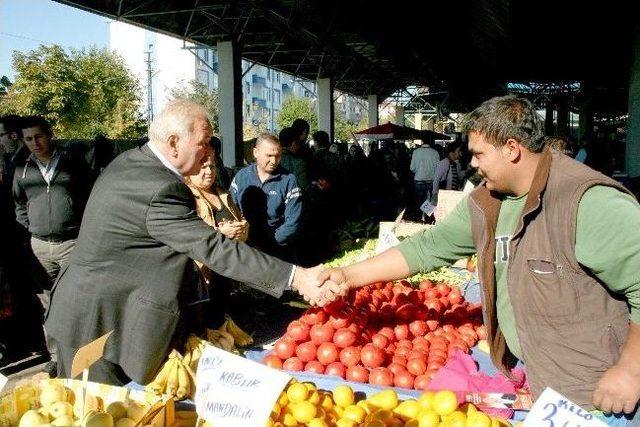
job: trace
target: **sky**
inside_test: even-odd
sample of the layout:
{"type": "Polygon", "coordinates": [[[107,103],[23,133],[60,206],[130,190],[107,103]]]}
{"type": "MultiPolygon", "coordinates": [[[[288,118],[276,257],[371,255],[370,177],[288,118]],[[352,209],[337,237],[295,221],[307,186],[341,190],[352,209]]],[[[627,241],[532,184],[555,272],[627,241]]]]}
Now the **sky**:
{"type": "Polygon", "coordinates": [[[0,76],[5,75],[13,80],[15,73],[11,65],[12,51],[28,51],[36,48],[41,44],[57,44],[67,48],[80,48],[93,46],[102,47],[108,47],[109,39],[108,20],[104,17],[49,0],[0,0],[0,76]]]}

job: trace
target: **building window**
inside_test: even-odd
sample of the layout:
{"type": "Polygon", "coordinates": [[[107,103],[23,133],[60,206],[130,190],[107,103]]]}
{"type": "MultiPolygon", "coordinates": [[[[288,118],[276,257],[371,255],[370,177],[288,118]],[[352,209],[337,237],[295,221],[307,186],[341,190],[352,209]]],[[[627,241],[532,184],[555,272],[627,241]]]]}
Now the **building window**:
{"type": "Polygon", "coordinates": [[[209,74],[207,71],[203,70],[198,70],[197,75],[197,81],[207,86],[208,89],[209,87],[209,74]]]}
{"type": "Polygon", "coordinates": [[[267,80],[269,80],[270,82],[271,78],[271,70],[269,69],[267,69],[267,80]]]}

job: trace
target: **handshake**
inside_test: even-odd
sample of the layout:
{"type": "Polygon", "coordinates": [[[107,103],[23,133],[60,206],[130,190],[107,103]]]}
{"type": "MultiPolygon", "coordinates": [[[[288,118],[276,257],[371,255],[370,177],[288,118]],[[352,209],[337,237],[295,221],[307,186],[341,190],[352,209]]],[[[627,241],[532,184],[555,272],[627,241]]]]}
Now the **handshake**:
{"type": "Polygon", "coordinates": [[[349,283],[342,269],[336,268],[326,268],[321,265],[311,268],[304,268],[297,266],[294,275],[292,286],[307,302],[313,305],[322,307],[347,294],[350,288],[349,283]]]}

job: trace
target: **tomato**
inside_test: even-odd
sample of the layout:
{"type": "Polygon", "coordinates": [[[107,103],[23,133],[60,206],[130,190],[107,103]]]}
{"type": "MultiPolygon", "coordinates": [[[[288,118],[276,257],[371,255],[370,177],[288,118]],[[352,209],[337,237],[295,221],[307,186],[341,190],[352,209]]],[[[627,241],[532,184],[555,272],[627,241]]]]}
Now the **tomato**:
{"type": "Polygon", "coordinates": [[[298,345],[296,349],[296,355],[301,361],[306,363],[315,359],[317,350],[316,345],[311,342],[306,342],[298,345]]]}
{"type": "Polygon", "coordinates": [[[453,305],[460,304],[464,299],[461,294],[459,289],[455,289],[451,291],[451,292],[448,296],[450,304],[453,305]]]}
{"type": "Polygon", "coordinates": [[[432,380],[434,376],[438,373],[438,369],[428,369],[426,373],[425,374],[426,377],[430,379],[428,380],[432,380]]]}
{"type": "Polygon", "coordinates": [[[297,320],[292,322],[291,322],[287,328],[287,334],[297,342],[303,342],[309,339],[309,334],[310,328],[307,324],[297,320]]]}
{"type": "Polygon", "coordinates": [[[428,359],[431,360],[440,359],[438,360],[443,360],[443,361],[447,359],[447,351],[445,346],[445,349],[433,349],[433,348],[430,350],[428,359]]]}
{"type": "Polygon", "coordinates": [[[416,359],[421,359],[426,360],[427,358],[428,353],[424,352],[425,351],[413,349],[406,355],[407,359],[407,360],[416,359]]]}
{"type": "Polygon", "coordinates": [[[282,361],[278,356],[273,354],[269,354],[263,358],[262,363],[271,368],[278,369],[282,369],[283,365],[282,361]]]}
{"type": "Polygon", "coordinates": [[[395,315],[395,310],[392,304],[388,303],[384,303],[381,307],[378,314],[381,319],[386,322],[390,322],[394,319],[395,315]]]}
{"type": "Polygon", "coordinates": [[[394,354],[397,348],[395,344],[389,344],[385,349],[386,353],[389,354],[394,354]]]}
{"type": "Polygon", "coordinates": [[[360,354],[361,352],[359,347],[355,347],[351,346],[352,347],[347,347],[341,350],[339,356],[340,360],[345,366],[349,367],[357,365],[360,361],[360,354]]]}
{"type": "Polygon", "coordinates": [[[394,375],[398,373],[403,371],[407,371],[407,368],[401,364],[397,363],[392,363],[387,366],[387,369],[393,373],[394,375]]]}
{"type": "Polygon", "coordinates": [[[347,326],[347,330],[348,329],[355,333],[356,335],[360,333],[361,331],[361,329],[359,325],[355,323],[351,323],[351,324],[347,326]]]}
{"type": "Polygon", "coordinates": [[[364,366],[372,368],[379,367],[383,365],[385,361],[385,354],[383,350],[377,347],[372,344],[367,344],[362,348],[361,353],[361,360],[364,366]]]}
{"type": "Polygon", "coordinates": [[[327,320],[327,313],[323,310],[319,308],[311,308],[302,316],[300,320],[305,323],[309,325],[313,325],[323,323],[327,320]]]}
{"type": "Polygon", "coordinates": [[[476,328],[476,332],[480,340],[486,340],[487,338],[487,334],[486,327],[483,325],[481,325],[476,328]]]}
{"type": "Polygon", "coordinates": [[[473,347],[476,344],[477,340],[473,336],[467,335],[465,335],[461,338],[467,346],[469,348],[473,347]]]}
{"type": "Polygon", "coordinates": [[[325,367],[318,361],[312,360],[307,363],[304,368],[305,373],[306,372],[310,372],[319,374],[323,374],[325,370],[325,367]]]}
{"type": "Polygon", "coordinates": [[[356,342],[357,336],[353,331],[346,328],[343,328],[336,330],[333,337],[333,341],[337,346],[341,348],[345,348],[351,346],[356,342]]]}
{"type": "Polygon", "coordinates": [[[334,334],[334,329],[331,325],[327,323],[328,324],[316,324],[311,327],[309,335],[313,343],[317,345],[327,342],[331,342],[334,334]]]}
{"type": "Polygon", "coordinates": [[[415,344],[414,345],[413,350],[418,350],[423,352],[426,354],[428,354],[430,349],[428,342],[424,341],[426,342],[419,342],[415,344]]]}
{"type": "Polygon", "coordinates": [[[392,328],[388,327],[383,327],[377,332],[387,337],[390,341],[395,340],[395,334],[392,328]]]}
{"type": "Polygon", "coordinates": [[[443,296],[439,298],[440,303],[444,309],[448,308],[450,306],[450,302],[448,296],[443,296]]]}
{"type": "Polygon", "coordinates": [[[451,287],[444,283],[439,283],[436,288],[442,297],[443,296],[447,296],[451,291],[451,287]]]}
{"type": "Polygon", "coordinates": [[[393,384],[397,387],[409,389],[412,389],[414,385],[414,377],[411,373],[407,372],[400,372],[394,376],[393,384]]]}
{"type": "Polygon", "coordinates": [[[430,382],[430,378],[426,375],[419,375],[415,377],[414,382],[414,389],[423,391],[427,390],[427,388],[430,382]]]}
{"type": "Polygon", "coordinates": [[[340,362],[334,362],[327,365],[324,372],[325,375],[330,375],[339,377],[344,379],[345,375],[345,366],[340,362]]]}
{"type": "Polygon", "coordinates": [[[324,365],[328,365],[332,363],[337,361],[339,357],[339,353],[337,348],[335,344],[330,342],[324,342],[318,346],[316,355],[318,361],[324,365]]]}
{"type": "Polygon", "coordinates": [[[282,339],[278,339],[275,344],[273,351],[277,356],[283,360],[285,360],[293,356],[295,353],[296,346],[294,342],[282,339]]]}
{"type": "Polygon", "coordinates": [[[349,382],[350,381],[366,383],[369,379],[369,371],[361,365],[356,365],[354,366],[347,367],[346,378],[349,382]]]}
{"type": "Polygon", "coordinates": [[[436,371],[440,369],[443,365],[443,363],[438,361],[430,361],[427,366],[427,371],[436,371]]]}
{"type": "Polygon", "coordinates": [[[407,324],[398,324],[394,329],[394,333],[397,340],[408,339],[410,336],[410,332],[407,324]]]}
{"type": "Polygon", "coordinates": [[[427,369],[427,364],[424,358],[412,358],[408,360],[406,368],[412,374],[417,376],[425,373],[427,369]]]}
{"type": "Polygon", "coordinates": [[[429,329],[429,331],[435,331],[439,326],[439,321],[437,320],[427,320],[426,323],[429,329]]]}
{"type": "Polygon", "coordinates": [[[341,316],[337,317],[331,316],[329,320],[329,322],[333,328],[337,330],[338,329],[346,327],[349,323],[349,319],[347,317],[343,317],[341,316]]]}
{"type": "Polygon", "coordinates": [[[422,280],[419,284],[419,288],[422,292],[423,291],[427,290],[433,287],[433,282],[429,280],[422,280]]]}
{"type": "Polygon", "coordinates": [[[407,358],[405,356],[396,354],[391,359],[393,364],[398,364],[404,366],[406,366],[407,362],[407,358]]]}
{"type": "Polygon", "coordinates": [[[393,386],[394,380],[394,376],[392,372],[386,368],[380,367],[372,369],[369,375],[369,383],[373,385],[377,385],[386,387],[393,386]]]}
{"type": "Polygon", "coordinates": [[[407,354],[412,350],[406,347],[398,347],[393,355],[406,357],[407,355],[407,354]]]}
{"type": "Polygon", "coordinates": [[[431,300],[432,300],[436,299],[440,297],[440,294],[438,290],[434,288],[430,288],[432,289],[427,290],[425,294],[425,303],[431,300]]]}
{"type": "Polygon", "coordinates": [[[396,347],[405,347],[411,350],[413,347],[413,342],[410,340],[406,339],[402,339],[397,342],[396,347]]]}
{"type": "Polygon", "coordinates": [[[283,362],[283,368],[284,370],[293,371],[300,371],[303,369],[304,365],[302,361],[297,357],[293,357],[289,358],[283,362]]]}
{"type": "Polygon", "coordinates": [[[422,293],[418,291],[414,290],[413,290],[408,293],[408,298],[410,302],[416,306],[422,305],[424,301],[424,297],[422,293]]]}
{"type": "Polygon", "coordinates": [[[409,324],[409,329],[411,333],[412,333],[414,337],[420,337],[424,336],[428,332],[429,328],[425,320],[415,320],[409,324]]]}
{"type": "Polygon", "coordinates": [[[389,339],[384,335],[380,334],[376,334],[371,337],[371,341],[375,346],[379,348],[384,349],[389,345],[389,339]]]}

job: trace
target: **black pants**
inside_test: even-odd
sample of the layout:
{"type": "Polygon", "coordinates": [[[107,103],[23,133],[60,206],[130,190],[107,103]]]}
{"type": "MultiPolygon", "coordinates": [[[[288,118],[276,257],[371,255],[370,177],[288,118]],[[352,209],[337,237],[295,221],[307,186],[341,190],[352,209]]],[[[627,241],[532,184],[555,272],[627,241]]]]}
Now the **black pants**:
{"type": "MultiPolygon", "coordinates": [[[[118,386],[124,386],[132,381],[124,372],[120,366],[104,359],[100,359],[89,368],[89,381],[118,386]]],[[[57,366],[59,378],[70,378],[73,358],[77,350],[76,348],[67,347],[56,341],[57,351],[57,366]]],[[[75,379],[81,379],[80,375],[75,379]]]]}

